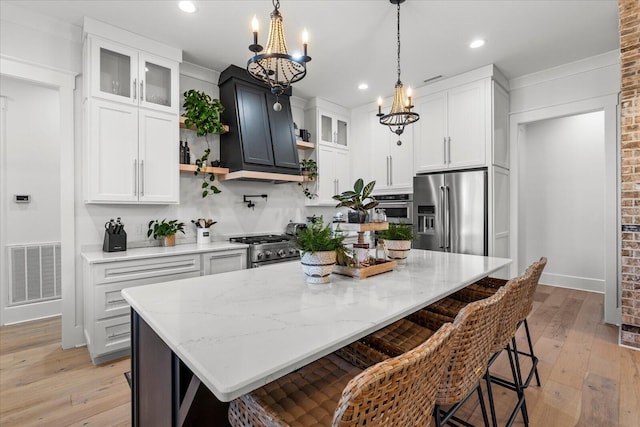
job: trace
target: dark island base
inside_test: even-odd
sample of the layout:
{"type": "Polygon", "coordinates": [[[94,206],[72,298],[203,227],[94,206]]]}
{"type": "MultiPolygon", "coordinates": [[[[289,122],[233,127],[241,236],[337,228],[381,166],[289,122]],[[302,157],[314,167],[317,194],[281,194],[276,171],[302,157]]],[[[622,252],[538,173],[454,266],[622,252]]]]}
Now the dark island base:
{"type": "Polygon", "coordinates": [[[229,426],[227,415],[229,403],[219,401],[209,390],[186,366],[140,316],[132,309],[131,313],[132,341],[132,353],[131,358],[132,372],[132,425],[143,427],[160,427],[165,426],[180,427],[209,425],[214,426],[229,426]]]}

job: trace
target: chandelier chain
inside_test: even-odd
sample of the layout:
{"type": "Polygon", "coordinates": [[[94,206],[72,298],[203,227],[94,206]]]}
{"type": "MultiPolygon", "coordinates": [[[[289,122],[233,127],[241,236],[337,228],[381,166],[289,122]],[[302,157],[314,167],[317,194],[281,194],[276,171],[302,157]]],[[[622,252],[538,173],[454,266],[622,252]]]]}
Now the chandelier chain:
{"type": "Polygon", "coordinates": [[[280,1],[278,0],[272,0],[272,3],[275,9],[278,10],[280,6],[280,1]]]}
{"type": "Polygon", "coordinates": [[[398,83],[402,82],[401,81],[400,76],[401,76],[400,57],[401,44],[400,41],[400,3],[398,3],[397,6],[397,65],[398,83]]]}

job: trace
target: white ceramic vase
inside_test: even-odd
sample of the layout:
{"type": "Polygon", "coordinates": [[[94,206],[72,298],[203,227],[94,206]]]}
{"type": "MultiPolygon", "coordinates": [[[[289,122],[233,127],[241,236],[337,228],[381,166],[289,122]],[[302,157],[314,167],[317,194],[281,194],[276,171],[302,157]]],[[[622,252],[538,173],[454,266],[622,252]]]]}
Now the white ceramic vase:
{"type": "Polygon", "coordinates": [[[316,284],[329,283],[330,279],[330,275],[336,262],[336,251],[318,251],[316,252],[303,252],[301,258],[302,269],[306,276],[307,283],[312,284],[316,284]]]}
{"type": "Polygon", "coordinates": [[[411,240],[385,240],[384,242],[385,250],[387,257],[394,260],[402,260],[406,259],[411,248],[411,240]]]}

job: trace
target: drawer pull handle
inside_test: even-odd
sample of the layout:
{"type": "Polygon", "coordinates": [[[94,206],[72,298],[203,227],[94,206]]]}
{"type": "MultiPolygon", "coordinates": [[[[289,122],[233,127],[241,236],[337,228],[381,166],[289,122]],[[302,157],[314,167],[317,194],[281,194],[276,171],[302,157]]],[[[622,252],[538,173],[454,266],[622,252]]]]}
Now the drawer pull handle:
{"type": "Polygon", "coordinates": [[[108,335],[108,337],[107,338],[111,340],[117,338],[130,335],[130,333],[129,331],[125,331],[120,333],[108,335]]]}
{"type": "Polygon", "coordinates": [[[161,273],[171,270],[179,270],[184,269],[191,270],[195,270],[196,265],[192,260],[187,262],[178,264],[160,265],[153,265],[146,268],[142,267],[135,268],[127,268],[119,270],[110,270],[106,273],[105,277],[114,277],[131,274],[150,273],[156,272],[161,273]]]}
{"type": "Polygon", "coordinates": [[[107,301],[107,304],[111,305],[116,304],[126,303],[126,300],[124,299],[118,299],[116,300],[111,300],[107,301]]]}

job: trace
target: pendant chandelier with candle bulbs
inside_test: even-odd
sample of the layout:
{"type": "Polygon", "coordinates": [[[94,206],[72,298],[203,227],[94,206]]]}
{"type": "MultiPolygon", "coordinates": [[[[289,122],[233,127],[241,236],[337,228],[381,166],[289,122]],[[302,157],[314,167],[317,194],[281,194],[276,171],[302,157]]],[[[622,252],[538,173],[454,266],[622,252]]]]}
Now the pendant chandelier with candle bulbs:
{"type": "Polygon", "coordinates": [[[406,91],[401,81],[400,52],[401,48],[400,37],[400,4],[406,0],[390,0],[390,3],[397,5],[397,81],[395,87],[391,111],[387,114],[382,114],[382,99],[378,98],[378,116],[381,124],[388,126],[390,130],[398,135],[403,133],[405,126],[413,123],[419,120],[419,115],[415,112],[411,111],[414,107],[411,102],[411,91],[409,87],[406,91]]]}
{"type": "MultiPolygon", "coordinates": [[[[288,53],[284,35],[283,18],[279,11],[280,5],[279,0],[271,0],[274,8],[270,15],[270,26],[266,49],[258,43],[258,22],[255,15],[252,22],[253,34],[253,42],[248,49],[255,54],[247,61],[247,72],[254,78],[268,85],[277,99],[291,84],[301,80],[306,76],[306,63],[312,59],[307,55],[308,37],[306,28],[303,33],[303,55],[293,56],[288,53]]],[[[277,111],[281,110],[281,106],[277,100],[273,107],[277,111]]]]}

